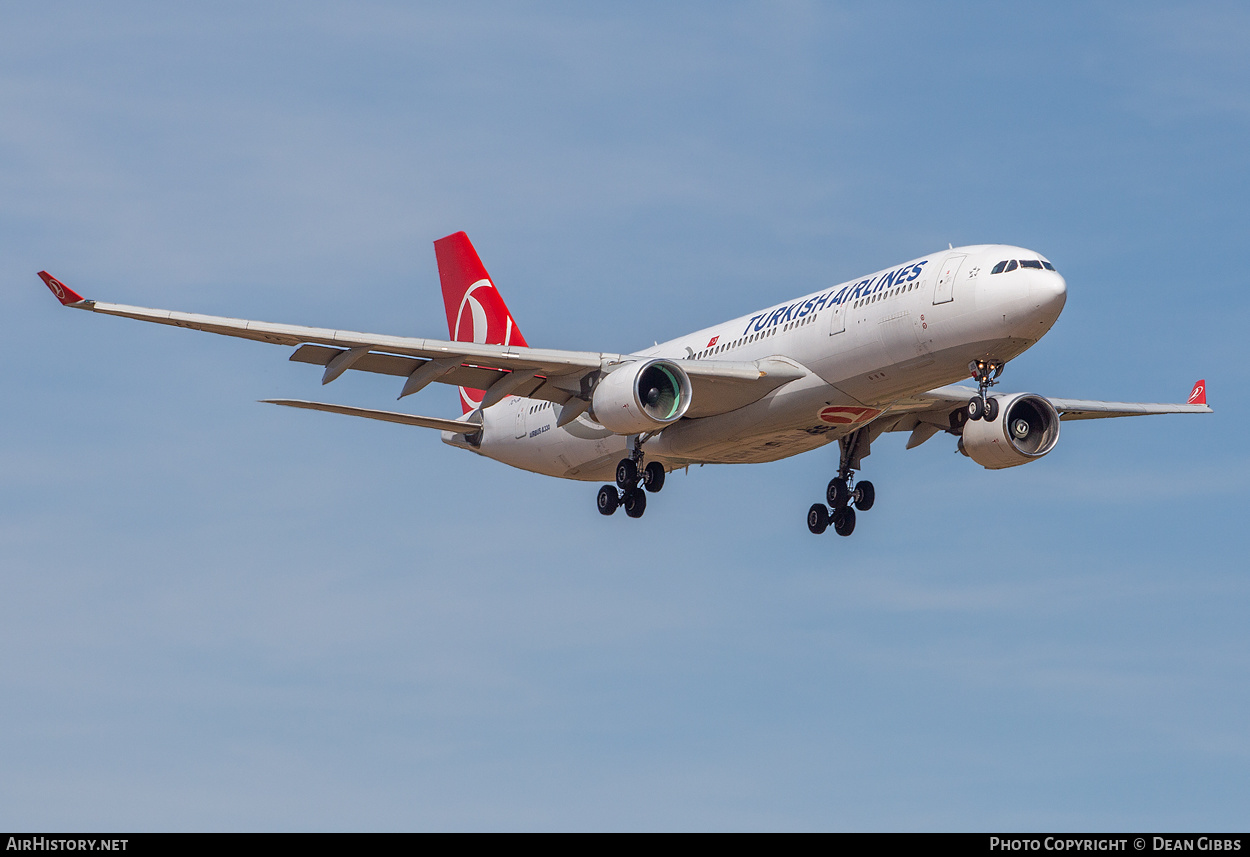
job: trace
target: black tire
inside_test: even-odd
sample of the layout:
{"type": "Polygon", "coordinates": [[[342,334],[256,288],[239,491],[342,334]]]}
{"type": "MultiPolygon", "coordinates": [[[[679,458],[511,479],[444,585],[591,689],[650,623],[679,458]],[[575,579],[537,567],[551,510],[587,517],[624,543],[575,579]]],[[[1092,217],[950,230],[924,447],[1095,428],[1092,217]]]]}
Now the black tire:
{"type": "Polygon", "coordinates": [[[663,466],[658,462],[652,461],[645,466],[643,474],[643,485],[648,492],[655,493],[659,493],[663,487],[665,481],[666,473],[663,466]]]}
{"type": "Polygon", "coordinates": [[[633,490],[626,493],[623,503],[627,516],[634,518],[639,518],[643,516],[646,508],[646,495],[644,491],[640,490],[633,490]]]}
{"type": "Polygon", "coordinates": [[[860,511],[868,511],[873,507],[875,500],[875,488],[871,482],[865,480],[857,483],[853,493],[854,508],[860,511]]]}
{"type": "Polygon", "coordinates": [[[967,407],[969,420],[980,420],[984,415],[984,406],[980,396],[970,399],[967,407]]]}
{"type": "Polygon", "coordinates": [[[841,536],[849,536],[854,531],[856,519],[854,508],[847,507],[847,508],[836,510],[832,516],[832,522],[835,532],[841,536]]]}
{"type": "Polygon", "coordinates": [[[846,507],[850,499],[850,494],[845,482],[835,478],[828,483],[826,494],[827,504],[835,510],[846,507]]]}
{"type": "Polygon", "coordinates": [[[606,516],[612,515],[617,509],[619,502],[619,496],[616,488],[612,486],[606,485],[599,490],[597,497],[597,507],[600,513],[606,516]]]}
{"type": "Polygon", "coordinates": [[[617,465],[615,478],[617,486],[626,491],[633,489],[637,485],[638,471],[636,462],[631,459],[626,458],[621,460],[617,465]]]}
{"type": "Polygon", "coordinates": [[[986,402],[986,407],[984,419],[991,422],[997,418],[1000,409],[998,400],[994,398],[989,398],[986,402]]]}
{"type": "Polygon", "coordinates": [[[827,507],[823,504],[812,504],[807,515],[807,525],[810,531],[814,534],[823,534],[826,530],[829,524],[829,517],[827,507]]]}

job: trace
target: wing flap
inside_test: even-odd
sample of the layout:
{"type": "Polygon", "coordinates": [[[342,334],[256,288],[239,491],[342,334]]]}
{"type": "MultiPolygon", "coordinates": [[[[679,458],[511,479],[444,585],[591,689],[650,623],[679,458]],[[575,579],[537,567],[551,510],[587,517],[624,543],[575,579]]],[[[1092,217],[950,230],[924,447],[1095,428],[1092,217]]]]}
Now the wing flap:
{"type": "MultiPolygon", "coordinates": [[[[370,352],[352,363],[350,369],[397,377],[408,377],[430,361],[416,358],[370,352]]],[[[508,372],[500,369],[469,364],[460,364],[433,379],[437,382],[480,389],[488,389],[508,372]]],[[[527,381],[517,388],[517,395],[551,401],[562,404],[570,398],[570,394],[546,383],[546,377],[531,373],[532,381],[527,381]]],[[[325,366],[348,350],[306,343],[297,348],[290,356],[291,361],[321,366],[325,366]]]]}
{"type": "MultiPolygon", "coordinates": [[[[394,355],[374,353],[370,352],[352,364],[351,369],[399,377],[406,377],[426,362],[419,359],[394,355]]],[[[338,355],[346,353],[346,349],[342,349],[306,343],[297,348],[290,356],[289,361],[322,366],[326,366],[338,355]]]]}

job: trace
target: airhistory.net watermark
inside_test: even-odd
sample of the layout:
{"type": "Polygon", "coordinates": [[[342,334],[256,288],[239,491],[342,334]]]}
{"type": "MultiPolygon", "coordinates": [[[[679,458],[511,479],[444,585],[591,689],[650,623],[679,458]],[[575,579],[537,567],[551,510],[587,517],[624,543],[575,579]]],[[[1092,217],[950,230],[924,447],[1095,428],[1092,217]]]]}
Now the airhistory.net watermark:
{"type": "Polygon", "coordinates": [[[126,851],[129,839],[76,839],[36,836],[20,838],[11,836],[7,839],[5,851],[126,851]]]}

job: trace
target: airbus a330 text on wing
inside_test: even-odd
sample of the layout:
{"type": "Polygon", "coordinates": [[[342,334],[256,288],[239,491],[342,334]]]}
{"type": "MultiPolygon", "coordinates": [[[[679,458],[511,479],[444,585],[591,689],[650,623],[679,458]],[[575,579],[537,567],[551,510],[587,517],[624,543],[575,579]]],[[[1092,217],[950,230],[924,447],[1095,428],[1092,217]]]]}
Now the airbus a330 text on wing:
{"type": "Polygon", "coordinates": [[[323,385],[351,370],[396,376],[401,399],[435,382],[458,386],[463,414],[453,419],[290,399],[265,400],[273,404],[370,418],[440,430],[445,443],[527,470],[566,479],[604,483],[596,497],[599,512],[643,516],[648,494],[661,491],[667,472],[693,464],[769,462],[839,441],[841,458],[823,500],[808,509],[809,530],[850,535],[857,511],[867,511],[875,503],[872,482],[854,479],[875,440],[884,432],[909,431],[909,450],[939,433],[954,435],[960,451],[984,468],[999,469],[1036,461],[1055,447],[1063,420],[1171,413],[1208,413],[1204,381],[1198,381],[1185,404],[1145,404],[1061,399],[1029,393],[991,393],[1006,363],[1030,348],[1053,326],[1065,303],[1066,282],[1046,257],[1020,247],[981,244],[938,252],[629,354],[570,351],[530,347],[463,231],[434,242],[449,330],[448,340],[401,337],[173,312],[87,300],[44,271],[39,276],[65,306],[293,347],[290,360],[324,367],[323,385]],[[970,375],[977,388],[949,385],[970,375]]]}

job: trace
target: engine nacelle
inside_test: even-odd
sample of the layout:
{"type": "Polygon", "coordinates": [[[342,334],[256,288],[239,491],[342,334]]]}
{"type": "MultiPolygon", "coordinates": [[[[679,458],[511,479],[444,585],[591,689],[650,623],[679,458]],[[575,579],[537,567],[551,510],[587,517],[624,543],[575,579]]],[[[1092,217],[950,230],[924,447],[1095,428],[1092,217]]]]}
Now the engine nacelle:
{"type": "Polygon", "coordinates": [[[685,371],[672,361],[661,359],[652,359],[623,365],[600,380],[592,395],[592,416],[597,422],[617,434],[633,434],[657,430],[679,420],[689,408],[692,395],[691,384],[685,371]]]}
{"type": "Polygon", "coordinates": [[[969,420],[963,427],[960,450],[986,469],[999,469],[1024,464],[1042,457],[1054,448],[1059,437],[1060,419],[1058,412],[1048,400],[1035,394],[1019,393],[997,398],[999,410],[994,420],[969,420]]]}

